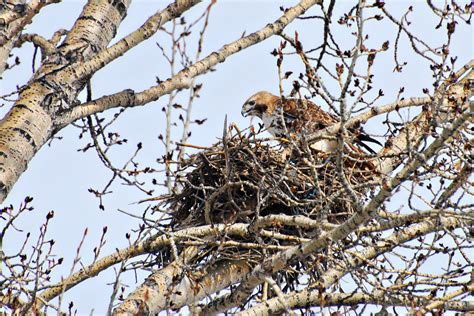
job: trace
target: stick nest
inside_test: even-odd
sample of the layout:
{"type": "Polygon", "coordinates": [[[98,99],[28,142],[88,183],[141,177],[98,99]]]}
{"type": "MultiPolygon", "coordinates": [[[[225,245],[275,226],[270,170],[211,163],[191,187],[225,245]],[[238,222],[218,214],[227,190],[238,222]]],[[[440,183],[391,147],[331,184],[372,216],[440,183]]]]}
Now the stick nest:
{"type": "Polygon", "coordinates": [[[242,137],[240,132],[234,132],[212,147],[196,154],[186,161],[176,178],[182,189],[180,193],[169,197],[164,201],[171,213],[172,218],[170,226],[175,231],[185,228],[208,225],[241,223],[249,225],[245,235],[222,234],[206,240],[208,250],[203,252],[206,262],[210,257],[241,260],[245,258],[250,262],[260,262],[271,253],[300,243],[321,233],[321,228],[340,223],[348,218],[355,210],[353,197],[362,202],[371,195],[371,183],[374,183],[374,167],[367,157],[355,157],[346,153],[342,158],[342,169],[346,180],[341,182],[341,174],[337,170],[337,155],[315,152],[300,142],[290,142],[285,145],[275,145],[275,141],[261,140],[254,136],[242,137]],[[351,186],[350,193],[347,186],[351,186]]]}
{"type": "MultiPolygon", "coordinates": [[[[340,223],[354,212],[353,202],[337,170],[336,155],[296,150],[278,145],[271,145],[268,141],[242,137],[236,134],[224,143],[220,142],[212,147],[195,155],[185,162],[183,175],[177,179],[183,189],[180,193],[167,199],[173,212],[172,228],[176,229],[221,223],[231,224],[236,223],[252,223],[256,218],[272,214],[301,215],[313,220],[326,221],[330,223],[340,223]]],[[[342,163],[345,178],[351,190],[357,197],[359,201],[365,200],[374,179],[374,168],[367,158],[344,155],[342,163]]]]}

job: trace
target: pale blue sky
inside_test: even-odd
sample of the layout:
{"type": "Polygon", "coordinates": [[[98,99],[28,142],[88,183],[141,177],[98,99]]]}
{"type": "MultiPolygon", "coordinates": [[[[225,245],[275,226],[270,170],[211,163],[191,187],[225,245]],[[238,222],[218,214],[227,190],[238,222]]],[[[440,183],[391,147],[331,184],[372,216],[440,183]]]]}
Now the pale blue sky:
{"type": "MultiPolygon", "coordinates": [[[[108,226],[107,243],[102,254],[108,254],[127,245],[125,234],[137,225],[129,217],[115,210],[119,208],[140,215],[146,206],[131,204],[146,197],[140,192],[118,184],[113,187],[115,194],[105,197],[105,211],[98,210],[98,200],[86,190],[91,187],[100,189],[109,180],[110,172],[103,167],[92,150],[85,153],[77,152],[87,141],[78,139],[78,129],[68,126],[60,134],[63,139],[41,149],[13,189],[5,203],[17,207],[26,195],[34,196],[35,211],[19,219],[16,227],[31,232],[33,241],[47,213],[55,209],[55,217],[50,226],[48,236],[56,241],[56,253],[65,259],[62,269],[58,269],[53,277],[59,280],[58,272],[67,275],[84,229],[88,228],[89,232],[82,250],[82,261],[85,266],[92,261],[92,250],[97,244],[104,226],[108,226]]],[[[280,38],[275,37],[231,57],[223,64],[217,66],[215,71],[196,80],[205,83],[200,97],[194,104],[194,118],[209,118],[205,124],[194,129],[190,144],[209,145],[222,135],[224,116],[244,129],[250,122],[240,116],[240,107],[248,96],[259,90],[278,92],[278,81],[275,58],[269,54],[280,43],[280,38]]],[[[156,75],[165,80],[170,73],[155,43],[166,37],[162,34],[157,34],[96,74],[92,80],[94,98],[129,88],[139,91],[155,84],[156,75]]],[[[249,33],[259,29],[280,16],[279,5],[289,6],[297,1],[222,1],[216,4],[211,14],[209,29],[206,35],[202,57],[228,43],[239,38],[244,31],[249,33]]],[[[161,109],[168,99],[164,98],[146,106],[128,110],[119,120],[113,129],[129,140],[129,144],[111,152],[111,156],[120,164],[130,156],[138,142],[143,142],[145,149],[139,157],[144,162],[161,169],[154,161],[163,154],[163,149],[156,137],[164,131],[164,116],[161,109]]],[[[403,74],[393,73],[394,64],[392,54],[377,55],[374,90],[384,89],[385,95],[377,105],[390,102],[400,86],[405,86],[405,96],[421,96],[421,88],[430,87],[431,73],[427,64],[409,50],[404,37],[400,59],[409,62],[403,74]]],[[[113,272],[111,268],[98,277],[77,286],[64,297],[63,309],[72,299],[80,314],[85,314],[94,309],[97,314],[105,313],[112,288],[103,285],[114,281],[113,272]]],[[[35,19],[27,30],[48,37],[59,28],[69,29],[84,5],[84,1],[65,1],[59,4],[47,6],[35,19]]],[[[117,40],[140,26],[152,12],[167,5],[168,1],[135,1],[117,35],[117,40]]],[[[22,65],[5,73],[0,90],[1,95],[11,90],[18,84],[24,84],[31,75],[31,44],[13,52],[22,59],[22,65]]],[[[439,43],[446,38],[445,28],[435,31],[434,27],[438,22],[433,15],[419,12],[416,7],[411,19],[415,32],[429,43],[439,43]]],[[[458,67],[473,57],[472,30],[464,25],[458,25],[452,48],[459,56],[458,67]]],[[[290,25],[287,31],[291,36],[297,28],[306,48],[320,43],[322,31],[321,22],[290,25]]],[[[372,29],[369,22],[366,29],[371,35],[370,44],[379,45],[387,39],[393,45],[397,29],[388,22],[377,23],[377,30],[372,29]]],[[[4,246],[7,254],[18,247],[24,233],[8,235],[4,246]]],[[[386,5],[398,18],[412,1],[392,1],[386,5]]],[[[343,46],[349,48],[354,43],[346,30],[334,25],[343,46]]],[[[285,70],[302,71],[302,67],[296,58],[286,58],[284,66],[285,70]]],[[[380,119],[369,124],[365,129],[376,134],[380,132],[380,119]]],[[[190,16],[197,17],[208,4],[203,3],[190,10],[190,16]]],[[[132,274],[126,280],[133,290],[135,286],[132,274]]],[[[1,116],[9,109],[5,105],[0,111],[1,116]]],[[[337,86],[331,83],[330,88],[337,92],[337,86]]],[[[336,9],[335,16],[339,16],[342,11],[336,9]]],[[[181,94],[186,99],[188,92],[181,94]]],[[[190,48],[196,44],[189,42],[190,48]]]]}

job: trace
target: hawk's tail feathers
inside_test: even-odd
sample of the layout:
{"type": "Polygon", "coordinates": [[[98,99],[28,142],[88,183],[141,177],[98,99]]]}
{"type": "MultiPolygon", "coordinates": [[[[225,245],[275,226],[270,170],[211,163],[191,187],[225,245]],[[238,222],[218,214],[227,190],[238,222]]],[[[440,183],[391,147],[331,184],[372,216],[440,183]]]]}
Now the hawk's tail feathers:
{"type": "Polygon", "coordinates": [[[380,143],[380,142],[373,138],[365,134],[359,134],[357,138],[358,138],[359,141],[363,141],[375,143],[381,146],[383,146],[384,145],[380,143]]]}
{"type": "Polygon", "coordinates": [[[376,152],[370,147],[366,144],[363,142],[368,142],[375,143],[381,146],[383,146],[380,142],[373,138],[365,134],[360,134],[357,136],[357,140],[356,143],[361,146],[367,150],[372,154],[376,154],[376,152]]]}

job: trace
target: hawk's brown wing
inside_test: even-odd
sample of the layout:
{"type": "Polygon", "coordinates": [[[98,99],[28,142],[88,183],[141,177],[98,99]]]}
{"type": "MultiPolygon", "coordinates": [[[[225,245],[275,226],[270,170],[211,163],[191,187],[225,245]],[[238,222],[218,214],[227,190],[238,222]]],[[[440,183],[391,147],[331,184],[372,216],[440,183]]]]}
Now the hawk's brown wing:
{"type": "MultiPolygon", "coordinates": [[[[286,126],[293,133],[299,133],[304,129],[307,133],[316,132],[340,121],[334,116],[328,113],[312,102],[307,100],[295,99],[286,99],[284,103],[283,109],[286,126]]],[[[347,129],[356,144],[364,148],[370,153],[375,154],[376,152],[363,142],[370,142],[378,144],[382,146],[382,144],[376,140],[365,134],[361,127],[355,127],[347,129]]],[[[277,99],[276,109],[281,108],[281,99],[277,99]]],[[[365,152],[359,150],[360,154],[365,152]]]]}
{"type": "Polygon", "coordinates": [[[282,100],[277,98],[276,102],[274,115],[282,115],[285,121],[286,126],[291,133],[298,133],[305,129],[308,134],[308,133],[323,129],[337,122],[337,120],[318,106],[310,101],[297,99],[287,99],[286,98],[282,108],[282,100]],[[278,112],[283,108],[283,114],[278,112]]]}

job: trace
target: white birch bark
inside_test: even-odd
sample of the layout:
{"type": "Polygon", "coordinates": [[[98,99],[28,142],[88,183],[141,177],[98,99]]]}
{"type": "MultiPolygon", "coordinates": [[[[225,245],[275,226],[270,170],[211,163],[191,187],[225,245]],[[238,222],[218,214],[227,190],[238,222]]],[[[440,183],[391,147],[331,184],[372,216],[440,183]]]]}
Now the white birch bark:
{"type": "MultiPolygon", "coordinates": [[[[0,204],[4,200],[17,180],[26,169],[29,162],[40,148],[60,129],[66,125],[57,122],[64,122],[65,110],[75,108],[79,103],[77,96],[84,87],[88,79],[97,71],[113,60],[117,58],[134,46],[154,34],[162,24],[178,16],[199,1],[195,0],[181,0],[177,1],[152,17],[142,27],[106,51],[106,47],[115,36],[118,27],[126,15],[130,0],[114,1],[97,0],[88,2],[80,16],[62,44],[57,48],[56,52],[46,57],[41,66],[35,73],[26,86],[21,91],[17,100],[12,108],[0,122],[0,204]]],[[[8,41],[14,43],[15,38],[11,37],[8,41]]]]}

